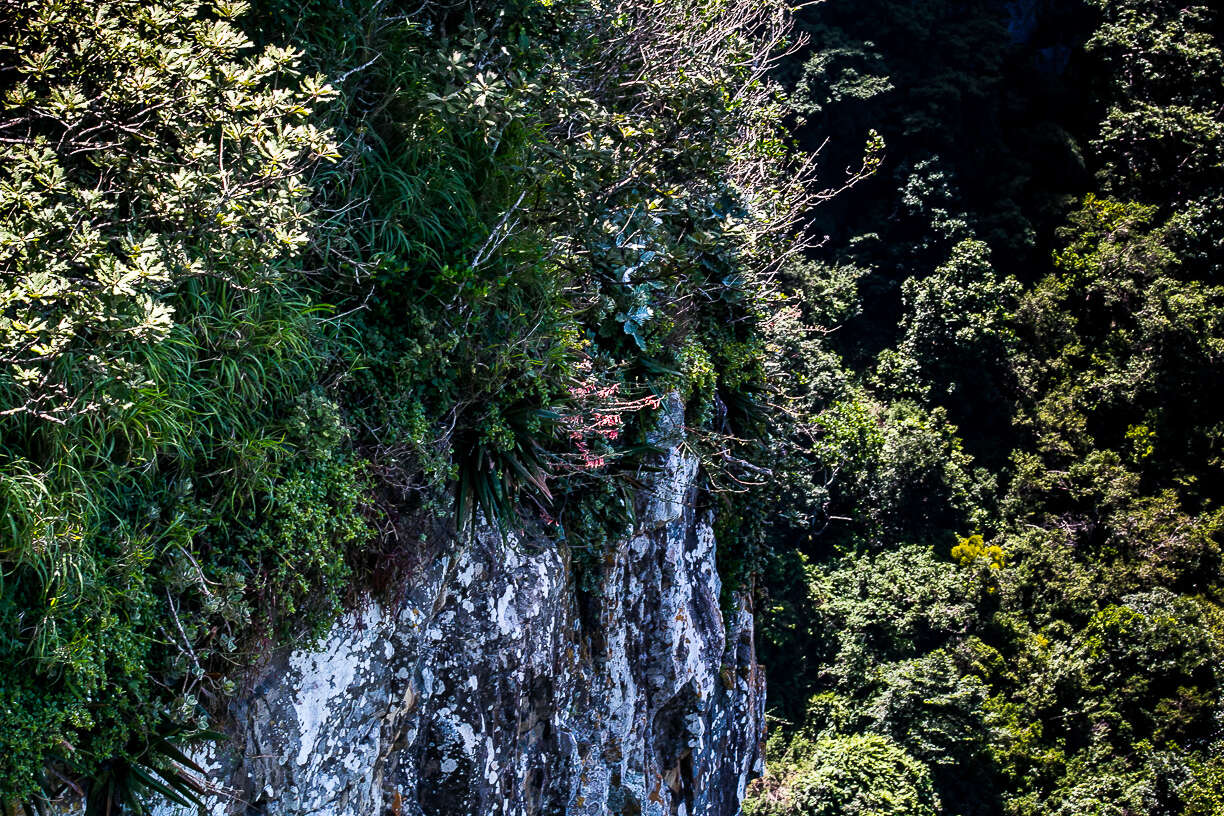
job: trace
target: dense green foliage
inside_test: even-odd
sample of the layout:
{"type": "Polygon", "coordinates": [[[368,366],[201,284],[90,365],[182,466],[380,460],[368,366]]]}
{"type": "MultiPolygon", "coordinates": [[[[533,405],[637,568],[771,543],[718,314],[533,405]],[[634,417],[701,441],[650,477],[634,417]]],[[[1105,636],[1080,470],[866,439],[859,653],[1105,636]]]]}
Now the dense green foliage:
{"type": "Polygon", "coordinates": [[[1224,428],[1213,389],[1224,376],[1224,16],[1204,0],[828,0],[798,12],[805,45],[786,56],[791,16],[775,0],[513,0],[509,2],[0,0],[0,809],[81,792],[94,812],[139,811],[149,793],[187,802],[199,785],[179,745],[203,737],[248,668],[276,644],[322,632],[344,606],[400,590],[416,565],[483,526],[546,528],[574,565],[574,590],[594,604],[606,545],[631,527],[653,426],[665,401],[683,408],[689,446],[703,463],[702,503],[717,507],[718,563],[728,592],[756,584],[774,709],[770,767],[745,809],[758,815],[1219,814],[1224,806],[1224,584],[1221,557],[1224,428]],[[807,247],[798,223],[812,203],[824,245],[807,247]],[[816,164],[792,160],[787,126],[816,164]]]}
{"type": "Polygon", "coordinates": [[[1221,281],[1224,83],[1221,15],[1208,4],[1136,0],[1012,3],[872,0],[854,4],[829,2],[805,12],[811,50],[790,67],[800,131],[818,140],[839,125],[876,129],[889,147],[878,176],[835,200],[820,216],[831,240],[799,274],[802,286],[840,306],[816,321],[839,328],[800,362],[814,389],[804,430],[816,443],[800,451],[765,576],[764,642],[776,720],[769,769],[748,809],[758,813],[1135,814],[1219,813],[1224,602],[1221,568],[1221,416],[1215,390],[1224,371],[1221,281]],[[850,765],[841,757],[854,740],[874,740],[850,765]],[[830,805],[823,781],[836,772],[841,805],[830,805]],[[918,809],[923,780],[934,786],[918,809]]]}
{"type": "Polygon", "coordinates": [[[604,543],[632,523],[634,472],[650,449],[645,435],[663,399],[678,393],[714,494],[752,468],[771,353],[764,327],[774,298],[773,271],[795,250],[793,226],[808,193],[781,140],[783,107],[766,74],[789,26],[777,3],[526,0],[511,3],[259,2],[0,0],[0,742],[0,807],[83,790],[96,813],[139,809],[146,793],[189,799],[195,784],[177,744],[203,733],[249,665],[275,643],[324,629],[340,608],[368,591],[396,592],[415,563],[481,524],[549,524],[577,564],[579,590],[592,591],[604,543]]]}

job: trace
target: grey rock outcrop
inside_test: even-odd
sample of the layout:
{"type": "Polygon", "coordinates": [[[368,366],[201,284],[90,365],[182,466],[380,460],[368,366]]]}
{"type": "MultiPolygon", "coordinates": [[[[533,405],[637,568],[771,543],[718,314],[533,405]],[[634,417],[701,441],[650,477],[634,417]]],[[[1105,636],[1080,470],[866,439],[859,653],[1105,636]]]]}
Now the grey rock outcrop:
{"type": "Polygon", "coordinates": [[[637,531],[604,562],[601,598],[581,616],[564,551],[546,540],[515,540],[486,530],[444,551],[419,570],[394,610],[375,604],[346,616],[316,646],[276,655],[230,707],[232,740],[202,758],[218,790],[209,803],[211,813],[277,816],[381,816],[385,814],[515,814],[731,816],[762,761],[764,679],[755,662],[752,613],[742,598],[728,620],[723,617],[711,517],[694,510],[698,462],[682,446],[679,405],[672,405],[658,439],[665,459],[641,500],[637,531]]]}

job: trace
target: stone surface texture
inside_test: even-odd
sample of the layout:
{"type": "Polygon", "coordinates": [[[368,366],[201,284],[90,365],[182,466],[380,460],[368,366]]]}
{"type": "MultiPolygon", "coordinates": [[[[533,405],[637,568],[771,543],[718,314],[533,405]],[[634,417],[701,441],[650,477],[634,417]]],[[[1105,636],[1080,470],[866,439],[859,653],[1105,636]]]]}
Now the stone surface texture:
{"type": "Polygon", "coordinates": [[[231,741],[201,758],[217,790],[208,803],[212,815],[319,816],[597,814],[723,816],[736,814],[747,783],[761,769],[765,682],[755,660],[752,613],[742,598],[728,619],[721,609],[711,517],[694,509],[698,463],[682,446],[681,408],[673,398],[657,436],[666,455],[641,496],[636,533],[618,545],[603,567],[602,597],[580,614],[564,549],[545,539],[517,539],[486,530],[443,550],[417,572],[394,609],[374,604],[344,617],[314,646],[274,656],[231,707],[231,741]]]}

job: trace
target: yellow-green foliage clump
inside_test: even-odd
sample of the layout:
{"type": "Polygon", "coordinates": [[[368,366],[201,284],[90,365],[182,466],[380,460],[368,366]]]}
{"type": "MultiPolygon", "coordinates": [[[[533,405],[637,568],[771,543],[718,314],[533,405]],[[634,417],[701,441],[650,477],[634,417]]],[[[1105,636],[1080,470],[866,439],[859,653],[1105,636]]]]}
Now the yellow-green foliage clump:
{"type": "Polygon", "coordinates": [[[927,769],[887,737],[876,735],[821,737],[811,742],[796,740],[785,757],[775,757],[764,777],[752,783],[744,808],[745,816],[840,816],[851,813],[876,814],[891,816],[935,816],[942,811],[927,769]]]}

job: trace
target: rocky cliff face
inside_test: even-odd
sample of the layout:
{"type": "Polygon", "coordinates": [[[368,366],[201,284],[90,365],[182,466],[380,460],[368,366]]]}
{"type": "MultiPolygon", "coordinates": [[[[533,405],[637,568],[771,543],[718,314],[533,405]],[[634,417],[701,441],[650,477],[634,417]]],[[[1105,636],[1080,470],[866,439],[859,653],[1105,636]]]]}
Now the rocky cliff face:
{"type": "Polygon", "coordinates": [[[728,621],[721,612],[711,519],[693,510],[697,461],[682,450],[679,405],[671,406],[657,440],[667,451],[661,471],[653,475],[636,535],[621,543],[604,568],[601,602],[580,619],[565,556],[548,541],[506,539],[487,531],[447,550],[422,569],[395,610],[375,605],[343,618],[317,646],[278,655],[262,670],[252,689],[232,703],[232,741],[205,758],[210,775],[222,788],[210,802],[211,813],[278,816],[416,814],[646,814],[731,816],[762,759],[764,680],[755,662],[752,615],[743,601],[728,621]]]}

